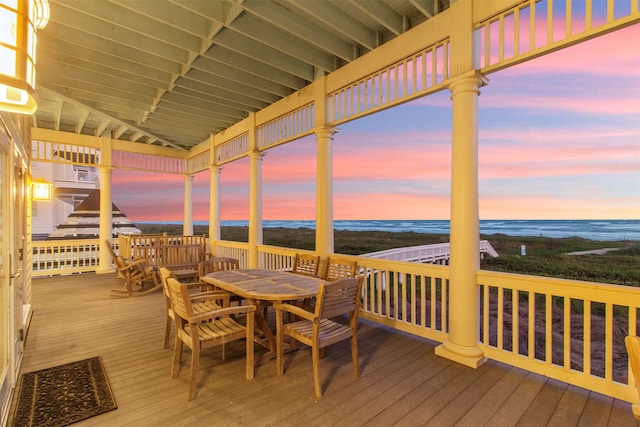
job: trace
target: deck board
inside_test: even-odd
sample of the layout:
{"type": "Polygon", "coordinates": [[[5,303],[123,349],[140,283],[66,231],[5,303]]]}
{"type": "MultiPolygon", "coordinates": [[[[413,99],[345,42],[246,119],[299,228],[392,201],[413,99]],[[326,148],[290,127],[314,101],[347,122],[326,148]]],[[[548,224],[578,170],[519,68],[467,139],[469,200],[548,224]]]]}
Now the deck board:
{"type": "Polygon", "coordinates": [[[134,298],[110,298],[109,291],[121,285],[114,274],[85,274],[33,279],[33,312],[20,372],[26,372],[101,355],[118,406],[116,410],[79,422],[77,426],[156,425],[261,426],[392,426],[454,426],[569,425],[640,426],[633,418],[629,404],[493,361],[488,361],[475,370],[436,356],[434,352],[435,343],[362,320],[359,327],[360,379],[353,380],[349,342],[330,347],[319,365],[324,394],[321,400],[314,400],[310,350],[302,349],[286,355],[284,376],[277,376],[275,360],[256,367],[255,379],[245,380],[244,342],[232,342],[227,360],[222,360],[219,348],[203,352],[198,379],[198,393],[194,401],[187,401],[190,352],[185,350],[179,375],[175,379],[170,377],[173,348],[164,349],[165,303],[161,292],[134,298]]]}

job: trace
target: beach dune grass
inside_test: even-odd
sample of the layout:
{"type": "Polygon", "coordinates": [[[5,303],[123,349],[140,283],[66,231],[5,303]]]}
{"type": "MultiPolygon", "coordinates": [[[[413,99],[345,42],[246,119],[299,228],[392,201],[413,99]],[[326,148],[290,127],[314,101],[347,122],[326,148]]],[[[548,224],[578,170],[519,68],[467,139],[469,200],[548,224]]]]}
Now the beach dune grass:
{"type": "MultiPolygon", "coordinates": [[[[481,239],[488,240],[500,255],[498,258],[486,257],[481,262],[481,269],[517,273],[640,287],[640,242],[624,241],[596,241],[577,237],[563,238],[512,236],[501,234],[482,235],[481,239]],[[617,248],[618,250],[600,254],[566,255],[573,252],[582,252],[607,248],[617,248]],[[521,249],[524,244],[526,255],[521,256],[521,249]]],[[[359,255],[389,249],[449,242],[448,234],[431,234],[411,232],[366,231],[336,230],[334,234],[334,247],[336,253],[359,255]]],[[[263,228],[263,243],[269,245],[308,250],[313,250],[315,246],[315,230],[307,228],[279,228],[263,228]]],[[[137,226],[146,234],[161,234],[178,235],[182,234],[182,224],[142,224],[137,226]]],[[[248,228],[240,226],[222,226],[221,231],[221,240],[248,242],[248,228]]],[[[196,225],[193,230],[195,235],[208,234],[208,227],[196,225]]]]}

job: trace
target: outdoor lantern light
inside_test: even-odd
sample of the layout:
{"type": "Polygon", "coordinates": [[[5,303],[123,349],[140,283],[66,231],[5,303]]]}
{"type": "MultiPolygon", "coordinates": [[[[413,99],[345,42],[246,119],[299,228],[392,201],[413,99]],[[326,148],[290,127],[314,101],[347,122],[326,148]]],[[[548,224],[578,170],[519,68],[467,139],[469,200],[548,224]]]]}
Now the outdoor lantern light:
{"type": "Polygon", "coordinates": [[[49,18],[49,9],[48,0],[0,0],[0,110],[16,113],[31,114],[36,110],[37,106],[34,94],[35,83],[36,29],[44,28],[49,18]]]}
{"type": "Polygon", "coordinates": [[[48,201],[52,200],[53,187],[52,183],[42,180],[32,181],[32,200],[37,201],[48,201]]]}

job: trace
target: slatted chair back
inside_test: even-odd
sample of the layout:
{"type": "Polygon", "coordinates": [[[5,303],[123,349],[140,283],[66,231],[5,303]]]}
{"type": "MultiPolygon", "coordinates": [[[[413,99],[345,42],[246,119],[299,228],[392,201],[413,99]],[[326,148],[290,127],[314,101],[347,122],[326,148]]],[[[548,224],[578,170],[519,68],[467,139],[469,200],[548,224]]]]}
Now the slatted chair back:
{"type": "Polygon", "coordinates": [[[360,284],[361,280],[358,278],[345,278],[326,284],[321,284],[316,301],[315,314],[320,319],[327,319],[347,314],[351,317],[357,317],[360,298],[359,298],[361,289],[360,284]]]}
{"type": "Polygon", "coordinates": [[[234,258],[224,257],[211,257],[204,261],[201,261],[198,265],[198,272],[200,277],[212,272],[236,269],[240,269],[240,265],[239,260],[234,258]]]}
{"type": "Polygon", "coordinates": [[[171,277],[167,277],[166,281],[168,294],[170,299],[171,307],[175,315],[184,320],[183,323],[194,316],[193,307],[190,298],[189,292],[187,287],[182,285],[177,279],[171,277]]]}
{"type": "Polygon", "coordinates": [[[638,395],[638,402],[632,404],[632,411],[636,419],[640,420],[640,337],[636,336],[628,336],[624,338],[629,358],[629,361],[635,382],[638,395]]]}
{"type": "Polygon", "coordinates": [[[309,254],[303,253],[297,253],[295,256],[293,265],[292,272],[300,274],[311,276],[317,276],[318,274],[320,262],[320,257],[316,255],[309,254]]]}
{"type": "Polygon", "coordinates": [[[326,269],[325,270],[324,279],[328,281],[333,281],[337,280],[341,278],[350,277],[356,277],[357,261],[355,260],[339,257],[329,257],[327,261],[326,269]]]}

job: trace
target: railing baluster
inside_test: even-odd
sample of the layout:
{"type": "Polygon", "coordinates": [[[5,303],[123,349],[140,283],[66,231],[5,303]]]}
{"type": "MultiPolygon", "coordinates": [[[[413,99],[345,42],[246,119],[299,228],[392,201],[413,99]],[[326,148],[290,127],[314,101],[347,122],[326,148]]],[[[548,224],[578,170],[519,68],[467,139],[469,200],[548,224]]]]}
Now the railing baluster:
{"type": "Polygon", "coordinates": [[[563,324],[563,331],[564,329],[563,338],[564,338],[563,343],[564,343],[563,350],[564,367],[567,371],[571,369],[571,336],[572,338],[571,329],[571,299],[566,296],[563,300],[564,304],[563,311],[564,315],[563,324]]]}

